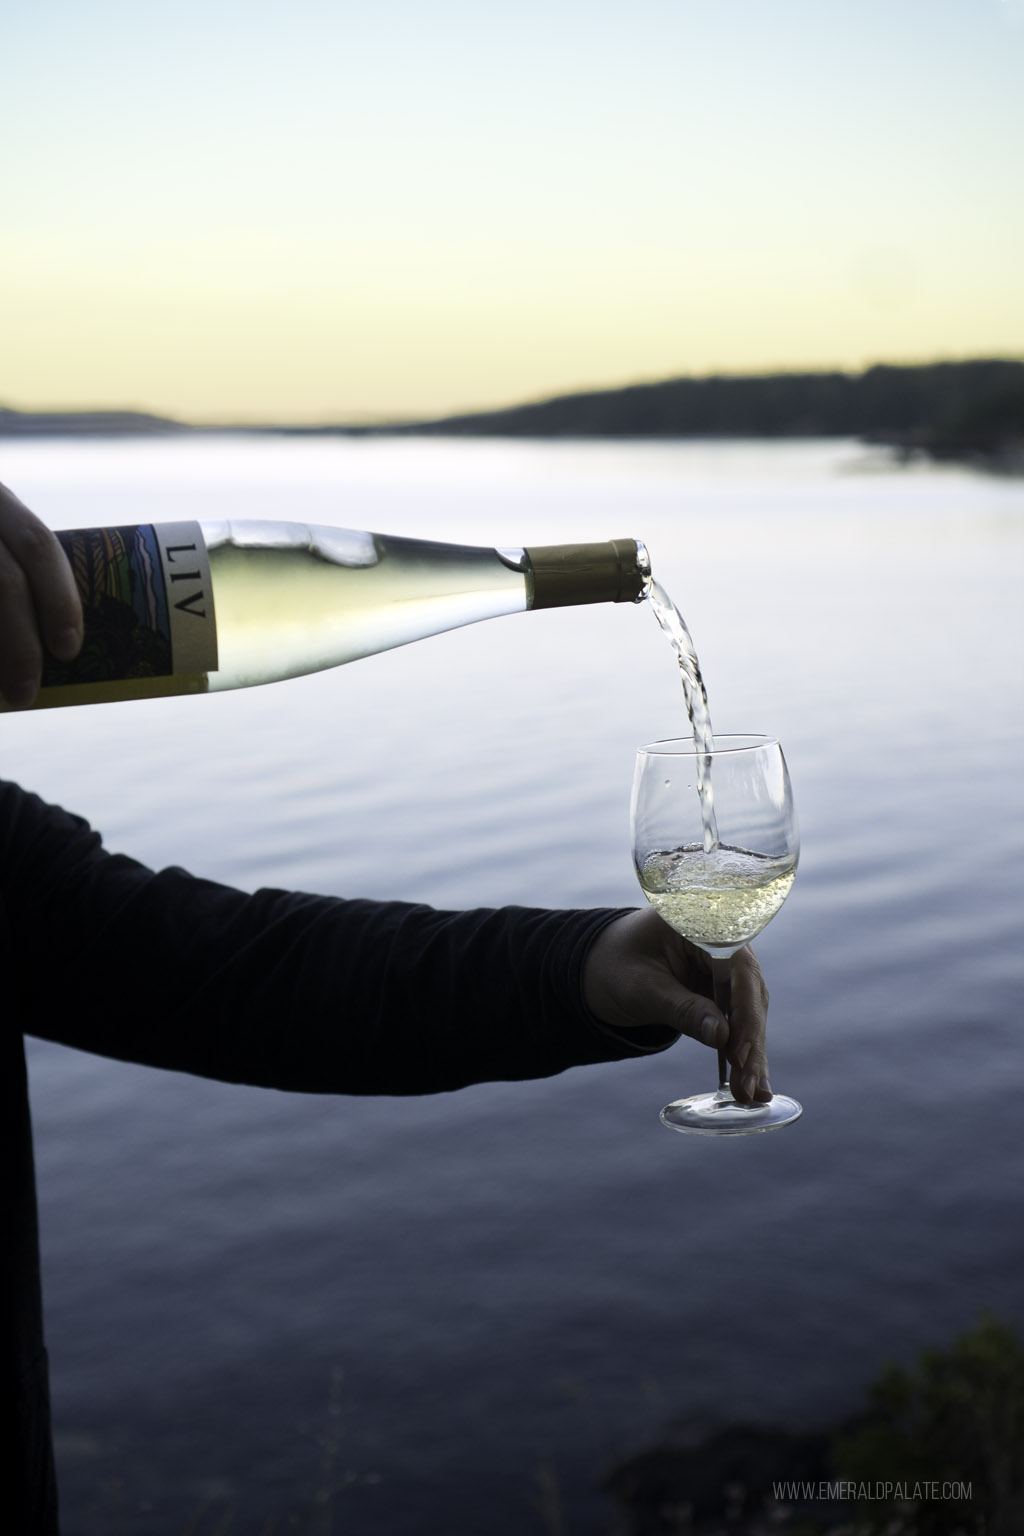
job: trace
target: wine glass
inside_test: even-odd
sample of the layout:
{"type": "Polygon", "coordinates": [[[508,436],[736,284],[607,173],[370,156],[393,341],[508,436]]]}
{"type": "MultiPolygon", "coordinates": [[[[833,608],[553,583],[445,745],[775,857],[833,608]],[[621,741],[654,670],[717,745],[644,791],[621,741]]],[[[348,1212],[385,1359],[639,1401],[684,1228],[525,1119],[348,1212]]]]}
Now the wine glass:
{"type": "MultiPolygon", "coordinates": [[[[779,741],[763,736],[717,736],[710,750],[698,747],[692,738],[656,742],[638,749],[632,790],[631,821],[633,856],[639,882],[649,902],[669,926],[710,955],[716,1004],[729,1017],[731,956],[763,929],[789,894],[798,864],[799,835],[788,771],[779,741]]],[[[803,1111],[796,1100],[777,1094],[768,1103],[741,1104],[729,1091],[726,1053],[719,1050],[719,1089],[677,1100],[661,1111],[662,1123],[675,1130],[703,1134],[734,1135],[771,1130],[795,1121],[803,1111]]]]}

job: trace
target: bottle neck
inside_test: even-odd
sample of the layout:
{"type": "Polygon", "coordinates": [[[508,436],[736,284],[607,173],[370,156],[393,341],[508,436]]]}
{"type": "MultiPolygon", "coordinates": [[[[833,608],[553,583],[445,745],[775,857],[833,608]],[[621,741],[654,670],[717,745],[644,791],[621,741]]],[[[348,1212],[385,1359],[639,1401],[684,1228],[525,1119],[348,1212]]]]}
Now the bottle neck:
{"type": "Polygon", "coordinates": [[[635,539],[618,539],[599,543],[569,544],[529,548],[525,551],[529,564],[528,608],[535,609],[608,602],[637,602],[645,596],[650,582],[650,565],[645,546],[635,539]]]}

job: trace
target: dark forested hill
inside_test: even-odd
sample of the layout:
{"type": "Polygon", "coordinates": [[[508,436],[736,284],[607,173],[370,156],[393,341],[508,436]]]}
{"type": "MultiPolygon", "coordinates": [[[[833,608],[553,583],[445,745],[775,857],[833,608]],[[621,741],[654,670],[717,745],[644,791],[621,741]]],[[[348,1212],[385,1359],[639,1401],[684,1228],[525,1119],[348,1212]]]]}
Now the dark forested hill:
{"type": "Polygon", "coordinates": [[[1003,359],[903,367],[879,365],[857,375],[838,372],[684,378],[605,391],[574,394],[496,412],[452,417],[408,428],[419,432],[466,435],[620,437],[722,437],[851,436],[923,446],[969,422],[979,425],[985,419],[989,402],[1002,402],[1002,417],[1024,437],[1024,417],[1009,410],[1012,399],[1024,392],[1024,363],[1003,359]]]}

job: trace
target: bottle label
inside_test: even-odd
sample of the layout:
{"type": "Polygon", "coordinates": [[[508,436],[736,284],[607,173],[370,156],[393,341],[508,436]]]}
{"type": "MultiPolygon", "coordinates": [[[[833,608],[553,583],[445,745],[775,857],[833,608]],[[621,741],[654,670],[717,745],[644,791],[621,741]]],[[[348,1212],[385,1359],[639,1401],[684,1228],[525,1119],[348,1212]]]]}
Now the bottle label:
{"type": "Polygon", "coordinates": [[[42,680],[43,686],[96,683],[217,670],[217,639],[209,559],[200,525],[196,521],[164,524],[63,531],[55,533],[68,559],[82,599],[86,634],[79,656],[69,664],[47,658],[42,680]]]}

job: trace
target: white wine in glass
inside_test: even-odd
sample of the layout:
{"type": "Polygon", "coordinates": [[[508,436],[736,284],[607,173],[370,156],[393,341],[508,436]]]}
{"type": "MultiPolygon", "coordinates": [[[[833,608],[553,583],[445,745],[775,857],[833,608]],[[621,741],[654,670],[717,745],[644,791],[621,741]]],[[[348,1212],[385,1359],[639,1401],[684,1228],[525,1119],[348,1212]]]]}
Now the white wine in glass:
{"type": "MultiPolygon", "coordinates": [[[[799,855],[799,834],[788,771],[779,741],[761,736],[718,736],[711,747],[697,746],[692,738],[658,741],[637,751],[631,807],[632,846],[636,873],[647,900],[672,929],[709,954],[717,1005],[729,1017],[731,956],[760,932],[781,906],[793,884],[799,855]]],[[[725,1052],[719,1052],[719,1088],[670,1103],[661,1113],[662,1122],[674,1130],[699,1134],[736,1135],[767,1131],[794,1122],[803,1111],[796,1100],[776,1094],[768,1102],[740,1103],[730,1092],[725,1052]]]]}

